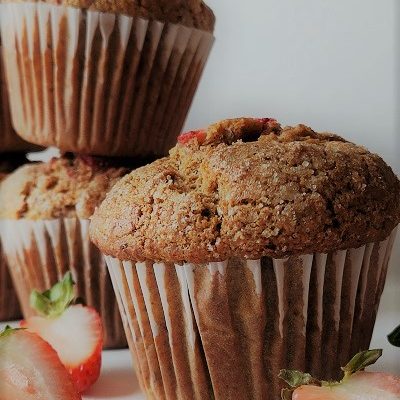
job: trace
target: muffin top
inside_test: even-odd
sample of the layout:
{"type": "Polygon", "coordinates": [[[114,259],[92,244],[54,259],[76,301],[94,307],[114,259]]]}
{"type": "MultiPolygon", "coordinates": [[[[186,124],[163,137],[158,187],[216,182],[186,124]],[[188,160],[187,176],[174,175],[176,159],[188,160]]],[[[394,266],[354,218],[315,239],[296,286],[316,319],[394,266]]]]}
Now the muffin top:
{"type": "Polygon", "coordinates": [[[215,17],[211,9],[201,0],[146,0],[142,1],[138,0],[42,0],[48,3],[76,7],[86,9],[93,11],[107,12],[131,16],[183,25],[211,32],[214,30],[215,21],[215,17]]]}
{"type": "Polygon", "coordinates": [[[25,218],[33,220],[66,217],[89,218],[98,204],[102,201],[106,193],[122,175],[129,171],[124,168],[109,167],[105,162],[98,159],[87,157],[70,158],[66,157],[52,159],[49,163],[33,163],[22,166],[3,180],[0,186],[0,219],[15,219],[25,218]]]}
{"type": "Polygon", "coordinates": [[[384,240],[400,220],[400,183],[391,169],[380,157],[334,134],[318,133],[303,125],[282,128],[275,120],[242,118],[222,121],[206,129],[181,135],[169,156],[132,172],[117,183],[94,214],[91,225],[91,238],[105,254],[125,260],[146,260],[199,263],[224,260],[233,257],[257,259],[263,256],[280,257],[358,247],[366,243],[384,240]]]}

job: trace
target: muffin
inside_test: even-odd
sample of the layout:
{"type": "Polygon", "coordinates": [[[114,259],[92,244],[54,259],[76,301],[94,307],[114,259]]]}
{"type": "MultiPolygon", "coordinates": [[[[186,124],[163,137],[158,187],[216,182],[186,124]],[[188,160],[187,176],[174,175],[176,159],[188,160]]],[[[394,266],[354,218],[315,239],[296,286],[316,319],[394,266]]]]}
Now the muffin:
{"type": "Polygon", "coordinates": [[[280,394],[279,370],[283,368],[305,370],[324,380],[337,378],[339,367],[355,353],[368,348],[383,287],[396,228],[400,218],[400,182],[380,157],[333,134],[316,132],[303,125],[283,128],[273,119],[234,119],[220,122],[206,129],[182,135],[169,156],[128,174],[116,184],[93,215],[90,228],[91,238],[104,254],[120,303],[121,314],[127,319],[133,340],[131,348],[147,397],[158,399],[259,399],[276,400],[280,394]]]}
{"type": "Polygon", "coordinates": [[[1,235],[4,251],[17,292],[25,319],[34,313],[29,304],[29,296],[33,289],[43,291],[49,288],[64,276],[70,269],[76,282],[77,295],[99,311],[102,318],[105,334],[105,347],[122,347],[126,345],[125,335],[111,283],[103,257],[89,240],[89,218],[106,193],[118,179],[128,171],[124,168],[108,166],[106,162],[88,157],[64,157],[56,158],[47,163],[35,163],[22,166],[3,180],[0,190],[0,203],[1,235]]]}
{"type": "MultiPolygon", "coordinates": [[[[18,300],[8,268],[8,266],[3,253],[1,243],[0,246],[0,321],[8,321],[15,320],[21,317],[21,313],[18,300]]],[[[4,154],[0,155],[0,183],[11,172],[19,166],[27,162],[25,154],[21,153],[12,153],[10,154],[4,154]]]]}
{"type": "Polygon", "coordinates": [[[48,1],[9,1],[0,5],[2,21],[1,28],[13,123],[17,132],[27,141],[46,146],[56,146],[63,150],[92,155],[145,157],[149,155],[165,155],[174,144],[186,117],[213,42],[214,14],[201,0],[152,0],[145,3],[137,0],[109,1],[63,0],[58,2],[48,1]]]}

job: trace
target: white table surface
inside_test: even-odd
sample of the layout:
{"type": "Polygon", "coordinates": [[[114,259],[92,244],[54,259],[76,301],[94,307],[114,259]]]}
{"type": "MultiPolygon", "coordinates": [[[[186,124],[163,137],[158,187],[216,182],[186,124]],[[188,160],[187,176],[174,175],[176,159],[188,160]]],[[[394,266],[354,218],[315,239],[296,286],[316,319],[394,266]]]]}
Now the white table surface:
{"type": "MultiPolygon", "coordinates": [[[[88,400],[144,400],[145,398],[141,392],[136,378],[133,372],[130,355],[128,350],[103,351],[103,363],[101,375],[98,381],[82,398],[88,400]]],[[[396,325],[398,316],[397,309],[393,312],[389,311],[379,314],[371,348],[384,348],[384,354],[380,361],[370,370],[384,371],[400,375],[400,349],[395,348],[388,343],[386,337],[387,333],[396,325]]],[[[0,330],[4,327],[5,323],[0,323],[0,330]]],[[[14,322],[9,325],[15,325],[14,322]]]]}

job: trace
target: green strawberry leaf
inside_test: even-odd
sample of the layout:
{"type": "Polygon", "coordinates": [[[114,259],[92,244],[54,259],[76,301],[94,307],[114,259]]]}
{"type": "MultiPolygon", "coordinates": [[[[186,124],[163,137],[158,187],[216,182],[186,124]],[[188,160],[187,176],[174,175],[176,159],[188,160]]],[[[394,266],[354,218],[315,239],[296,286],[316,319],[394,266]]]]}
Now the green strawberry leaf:
{"type": "Polygon", "coordinates": [[[311,374],[301,372],[296,370],[290,370],[282,369],[279,374],[278,377],[286,382],[290,386],[293,388],[296,388],[303,385],[313,385],[320,386],[321,382],[310,375],[311,374]]]}
{"type": "Polygon", "coordinates": [[[31,293],[30,300],[31,307],[38,312],[38,314],[45,317],[54,318],[60,316],[68,306],[72,304],[74,300],[74,283],[71,272],[67,272],[62,280],[54,285],[52,288],[41,293],[35,290],[31,293]]]}
{"type": "Polygon", "coordinates": [[[2,332],[0,332],[0,338],[3,338],[10,335],[11,334],[16,331],[23,330],[25,329],[23,328],[12,328],[8,324],[2,332]]]}
{"type": "Polygon", "coordinates": [[[345,373],[345,378],[359,371],[363,370],[367,367],[375,363],[382,355],[382,349],[376,349],[374,350],[369,350],[361,352],[355,355],[346,366],[341,368],[345,373]]]}
{"type": "Polygon", "coordinates": [[[388,339],[389,341],[393,346],[400,347],[400,326],[398,326],[392,333],[388,335],[388,339]]]}

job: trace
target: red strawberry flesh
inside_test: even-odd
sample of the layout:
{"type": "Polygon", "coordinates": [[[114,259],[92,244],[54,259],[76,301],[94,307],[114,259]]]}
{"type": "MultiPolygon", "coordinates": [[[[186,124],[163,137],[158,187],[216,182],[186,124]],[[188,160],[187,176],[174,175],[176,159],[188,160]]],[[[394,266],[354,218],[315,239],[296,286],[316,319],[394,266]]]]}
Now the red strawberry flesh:
{"type": "Polygon", "coordinates": [[[186,144],[190,141],[196,139],[200,144],[205,141],[206,136],[206,132],[203,130],[193,130],[195,131],[191,131],[181,134],[178,138],[178,143],[182,144],[186,144]]]}
{"type": "Polygon", "coordinates": [[[0,338],[0,400],[45,400],[49,399],[56,400],[80,400],[81,398],[76,389],[68,373],[62,364],[54,349],[46,342],[37,335],[24,330],[16,330],[0,338]]]}
{"type": "Polygon", "coordinates": [[[267,124],[271,122],[276,122],[276,119],[272,118],[260,118],[256,119],[256,120],[264,124],[267,124]]]}

